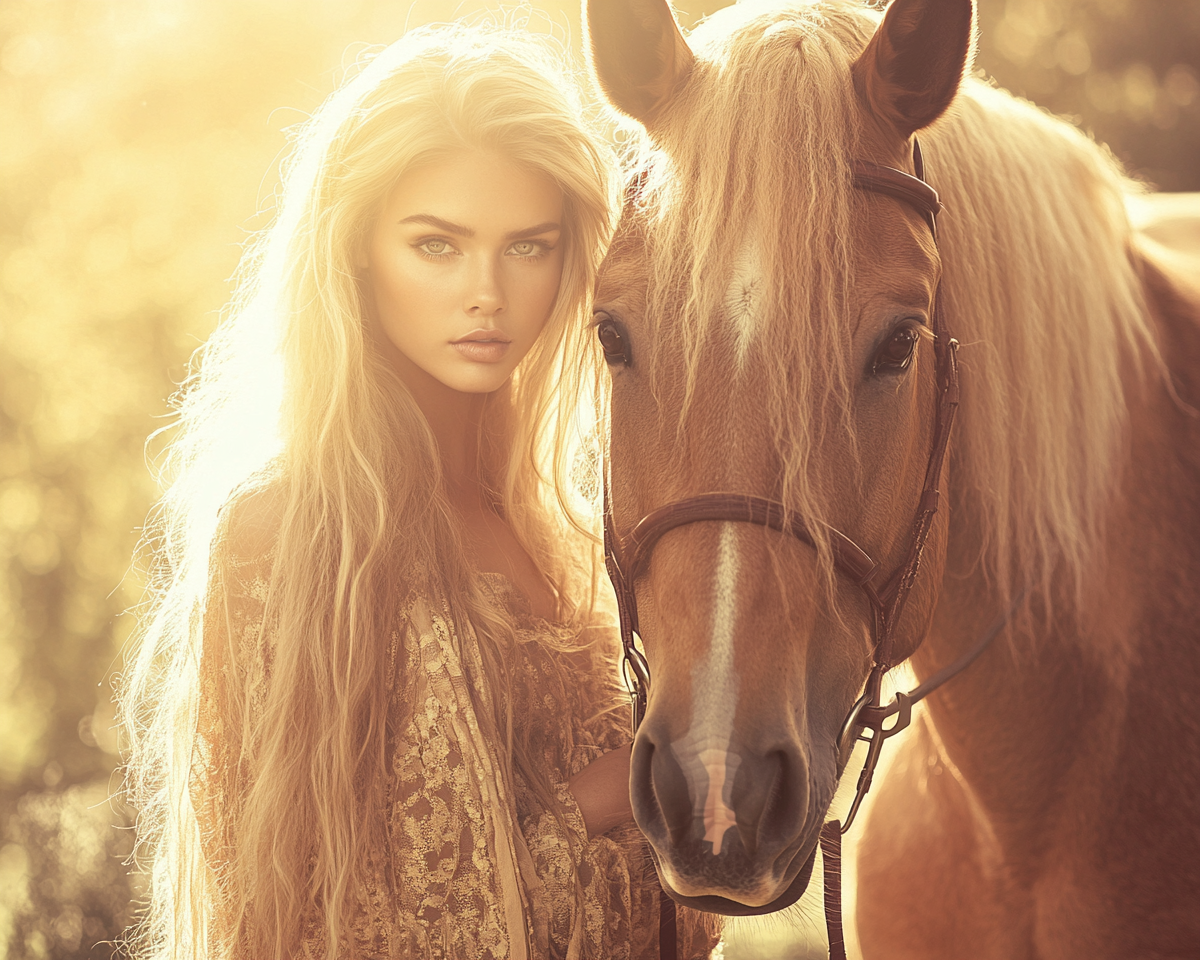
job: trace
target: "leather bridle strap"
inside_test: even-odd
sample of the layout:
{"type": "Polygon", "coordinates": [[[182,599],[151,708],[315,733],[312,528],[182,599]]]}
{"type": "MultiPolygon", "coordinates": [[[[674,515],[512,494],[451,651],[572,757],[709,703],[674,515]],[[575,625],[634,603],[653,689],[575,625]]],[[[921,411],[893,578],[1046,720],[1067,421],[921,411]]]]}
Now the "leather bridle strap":
{"type": "MultiPolygon", "coordinates": [[[[881,701],[883,675],[895,665],[895,629],[917,577],[926,541],[940,504],[940,484],[960,396],[957,345],[945,325],[941,282],[935,292],[930,326],[933,334],[937,404],[932,446],[903,562],[883,583],[876,583],[880,565],[847,535],[827,525],[816,538],[803,521],[783,503],[755,495],[723,492],[702,493],[647,513],[624,538],[618,534],[613,516],[607,468],[602,473],[605,563],[617,597],[625,667],[630,684],[635,735],[646,709],[650,678],[649,665],[634,641],[639,632],[635,583],[646,570],[654,545],[670,530],[701,521],[745,522],[787,533],[814,547],[820,542],[827,544],[835,570],[862,591],[872,612],[873,662],[863,694],[846,717],[838,743],[840,775],[856,740],[868,742],[868,754],[846,822],[830,821],[821,831],[826,880],[826,909],[832,960],[844,960],[840,915],[840,835],[849,829],[870,786],[884,741],[909,725],[913,704],[968,667],[997,635],[1013,611],[1009,610],[973,648],[908,694],[901,693],[888,705],[881,701]]],[[[921,148],[914,138],[913,159],[916,176],[864,160],[852,162],[853,186],[906,203],[923,218],[937,244],[937,217],[943,208],[936,191],[925,182],[921,148]]],[[[664,901],[660,943],[666,957],[675,948],[673,901],[664,901]]],[[[634,199],[644,177],[638,176],[630,186],[626,201],[634,199]]]]}
{"type": "MultiPolygon", "coordinates": [[[[939,485],[959,398],[959,379],[955,343],[945,328],[939,284],[931,320],[938,396],[933,443],[922,490],[910,530],[909,547],[900,566],[882,583],[876,582],[879,566],[866,551],[840,531],[826,526],[820,538],[828,544],[835,569],[863,591],[872,612],[873,664],[867,685],[867,701],[856,704],[854,714],[860,724],[882,733],[882,723],[894,714],[879,701],[882,677],[894,664],[894,632],[917,574],[926,541],[939,505],[939,485]]],[[[645,571],[652,550],[664,533],[700,521],[746,522],[786,532],[813,546],[818,540],[799,517],[780,502],[749,494],[720,492],[704,493],[658,508],[639,521],[626,537],[616,533],[606,470],[604,480],[605,561],[617,596],[626,666],[630,675],[635,731],[645,711],[649,676],[648,665],[633,641],[638,629],[635,583],[645,571]]],[[[915,177],[891,168],[861,160],[853,163],[854,185],[860,189],[885,195],[911,205],[925,220],[936,238],[936,217],[942,206],[935,190],[919,178],[924,172],[919,145],[914,144],[915,177]]]]}
{"type": "MultiPolygon", "coordinates": [[[[859,787],[845,825],[836,819],[826,822],[822,828],[819,842],[821,847],[824,870],[824,907],[829,947],[829,960],[846,960],[842,926],[840,878],[841,849],[840,838],[852,821],[870,785],[870,776],[874,768],[869,762],[862,770],[867,782],[864,787],[861,775],[859,787]]],[[[967,668],[979,657],[1002,630],[1026,598],[1026,588],[1020,591],[1007,610],[996,619],[973,646],[952,663],[943,668],[906,694],[899,694],[888,710],[897,714],[903,713],[903,719],[885,733],[884,739],[907,726],[913,706],[967,668]]],[[[847,724],[853,723],[854,712],[852,708],[847,724]]],[[[874,743],[875,735],[868,742],[874,743]]]]}
{"type": "Polygon", "coordinates": [[[919,144],[914,144],[914,164],[917,170],[917,176],[912,176],[894,168],[884,166],[867,161],[853,161],[854,185],[858,188],[889,196],[916,209],[926,221],[935,241],[937,240],[936,217],[944,209],[936,191],[923,180],[923,163],[920,152],[919,144]]]}
{"type": "Polygon", "coordinates": [[[1022,589],[1005,612],[1000,615],[970,648],[953,661],[907,693],[899,693],[887,707],[875,707],[868,704],[869,693],[864,693],[852,708],[844,723],[839,742],[852,745],[860,739],[869,744],[867,760],[860,775],[855,797],[841,831],[845,832],[853,822],[860,806],[870,788],[879,753],[885,740],[906,728],[911,723],[912,707],[972,665],[999,634],[1025,599],[1028,589],[1022,589]],[[870,722],[860,722],[860,715],[872,711],[873,716],[870,722]],[[864,736],[866,729],[872,729],[872,737],[864,736]],[[886,721],[895,717],[891,726],[885,726],[886,721]]]}
{"type": "MultiPolygon", "coordinates": [[[[781,503],[760,497],[733,493],[711,493],[699,495],[658,509],[645,516],[621,542],[622,564],[628,578],[634,580],[644,572],[654,545],[667,531],[699,521],[721,521],[744,522],[767,527],[790,534],[814,547],[815,542],[801,518],[788,512],[781,503]]],[[[879,566],[854,542],[833,528],[827,528],[826,532],[836,568],[859,586],[870,581],[879,566]]]]}

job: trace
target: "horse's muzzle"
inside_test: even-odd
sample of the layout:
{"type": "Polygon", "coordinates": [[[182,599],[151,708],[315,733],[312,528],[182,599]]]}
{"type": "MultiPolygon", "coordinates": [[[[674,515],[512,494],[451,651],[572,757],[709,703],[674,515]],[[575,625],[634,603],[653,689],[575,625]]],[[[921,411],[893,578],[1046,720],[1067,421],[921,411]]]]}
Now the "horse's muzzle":
{"type": "Polygon", "coordinates": [[[725,914],[764,913],[785,907],[802,893],[813,865],[808,840],[815,851],[816,831],[808,829],[810,819],[819,826],[819,817],[809,818],[808,769],[800,750],[792,744],[778,745],[768,750],[751,750],[738,743],[723,745],[689,739],[671,742],[667,725],[657,724],[651,711],[635,740],[631,769],[631,797],[636,821],[654,850],[664,888],[679,902],[725,914]],[[795,895],[786,903],[776,903],[793,891],[795,895]]]}

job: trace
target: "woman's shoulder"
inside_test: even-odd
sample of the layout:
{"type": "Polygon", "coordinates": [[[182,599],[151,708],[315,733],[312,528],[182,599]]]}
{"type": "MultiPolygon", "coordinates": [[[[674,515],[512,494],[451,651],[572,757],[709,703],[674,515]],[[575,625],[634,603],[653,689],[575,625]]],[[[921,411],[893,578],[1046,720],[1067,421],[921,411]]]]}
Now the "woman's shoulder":
{"type": "Polygon", "coordinates": [[[201,660],[202,682],[212,703],[236,689],[261,692],[271,658],[272,635],[266,628],[266,608],[271,590],[277,545],[284,504],[278,485],[265,485],[235,493],[219,511],[210,553],[208,586],[203,613],[204,652],[201,660]]]}
{"type": "Polygon", "coordinates": [[[286,507],[286,490],[282,480],[270,480],[259,485],[236,492],[220,510],[213,547],[213,556],[236,566],[245,563],[260,563],[271,558],[274,554],[286,507]]]}

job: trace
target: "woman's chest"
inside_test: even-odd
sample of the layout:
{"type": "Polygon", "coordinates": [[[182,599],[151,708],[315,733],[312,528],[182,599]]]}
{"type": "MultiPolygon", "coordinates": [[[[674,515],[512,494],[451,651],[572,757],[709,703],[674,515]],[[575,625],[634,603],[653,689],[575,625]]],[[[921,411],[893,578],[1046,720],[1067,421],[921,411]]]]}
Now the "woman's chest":
{"type": "Polygon", "coordinates": [[[546,579],[505,521],[490,510],[480,509],[465,517],[468,543],[475,569],[502,575],[528,602],[534,615],[549,621],[554,619],[557,605],[554,592],[546,579]]]}
{"type": "MultiPolygon", "coordinates": [[[[471,631],[454,631],[440,618],[426,630],[408,630],[398,652],[389,721],[398,776],[405,764],[420,759],[420,766],[462,765],[473,751],[507,755],[514,748],[543,768],[552,780],[564,780],[572,774],[577,744],[586,739],[584,718],[595,711],[589,682],[590,659],[585,651],[570,648],[570,631],[516,610],[518,627],[506,638],[503,650],[481,650],[489,640],[471,631]]],[[[512,599],[513,586],[496,576],[489,588],[497,603],[512,599]]]]}

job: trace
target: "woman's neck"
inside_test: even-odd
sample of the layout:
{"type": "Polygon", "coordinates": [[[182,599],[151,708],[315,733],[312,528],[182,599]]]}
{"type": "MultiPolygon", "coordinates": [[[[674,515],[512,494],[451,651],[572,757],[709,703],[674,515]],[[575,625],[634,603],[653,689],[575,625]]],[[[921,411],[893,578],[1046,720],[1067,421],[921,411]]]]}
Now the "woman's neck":
{"type": "Polygon", "coordinates": [[[482,487],[480,473],[480,430],[486,394],[462,394],[434,381],[438,389],[432,390],[425,396],[413,391],[414,397],[425,415],[436,440],[441,457],[445,487],[452,501],[459,505],[478,504],[482,498],[482,487]]]}
{"type": "Polygon", "coordinates": [[[482,491],[479,464],[479,437],[486,395],[460,392],[452,389],[425,371],[388,342],[384,347],[389,359],[425,416],[436,441],[441,458],[447,492],[456,504],[473,506],[480,503],[482,491]]]}

